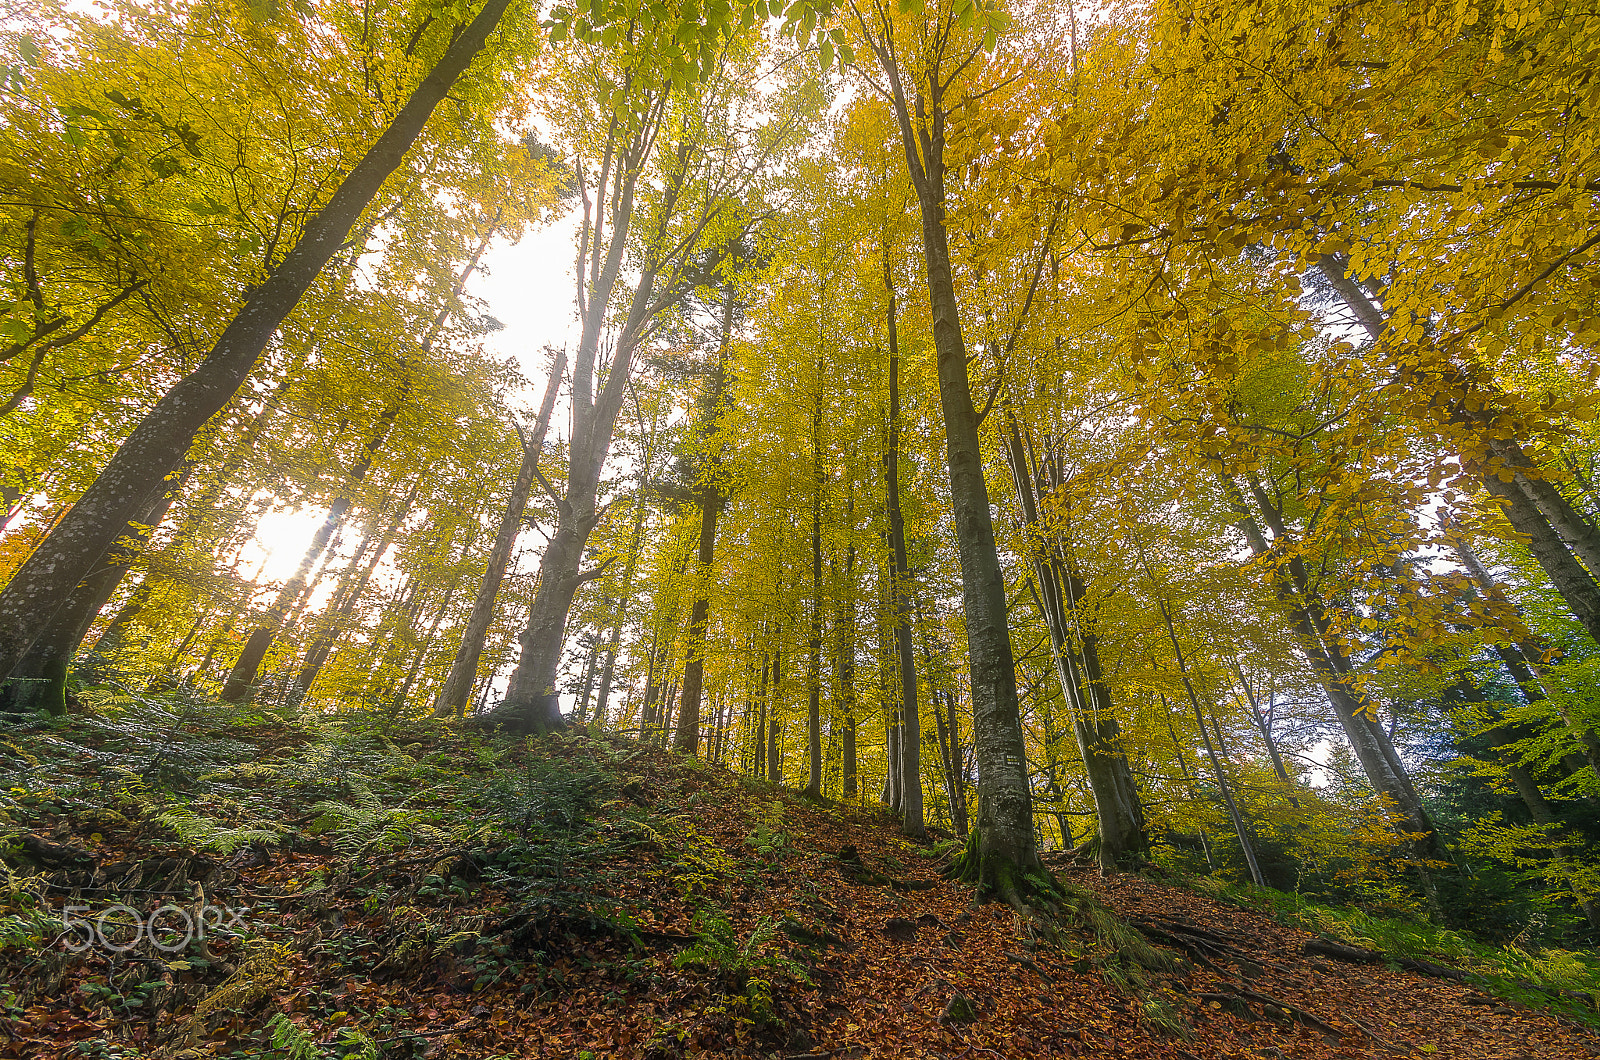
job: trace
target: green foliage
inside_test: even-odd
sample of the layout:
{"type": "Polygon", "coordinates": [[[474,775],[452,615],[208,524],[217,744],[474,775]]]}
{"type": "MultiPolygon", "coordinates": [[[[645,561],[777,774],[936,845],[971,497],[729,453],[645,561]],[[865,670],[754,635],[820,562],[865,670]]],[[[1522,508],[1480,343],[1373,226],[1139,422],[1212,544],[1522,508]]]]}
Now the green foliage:
{"type": "Polygon", "coordinates": [[[275,843],[283,836],[280,830],[262,827],[229,827],[211,819],[198,815],[190,806],[178,805],[160,812],[156,819],[173,830],[181,841],[202,850],[207,850],[226,855],[243,846],[259,843],[275,843]]]}
{"type": "MultiPolygon", "coordinates": [[[[1554,1008],[1600,1027],[1600,962],[1593,954],[1542,946],[1526,937],[1501,945],[1487,944],[1465,930],[1454,930],[1414,918],[1378,915],[1356,907],[1317,904],[1297,895],[1267,888],[1237,887],[1202,877],[1193,882],[1210,895],[1268,912],[1280,921],[1352,946],[1379,951],[1392,960],[1406,958],[1444,964],[1469,973],[1494,992],[1525,1003],[1554,1008]],[[1561,1001],[1562,990],[1589,997],[1589,1008],[1561,1001]]],[[[1532,921],[1524,930],[1525,936],[1536,936],[1541,925],[1532,921]]]]}
{"type": "Polygon", "coordinates": [[[283,1060],[322,1060],[322,1053],[311,1033],[297,1025],[285,1013],[276,1013],[267,1024],[268,1040],[271,1046],[283,1053],[283,1060]]]}
{"type": "Polygon", "coordinates": [[[749,1021],[763,1026],[777,1023],[779,1019],[773,996],[774,980],[785,979],[806,983],[810,982],[803,968],[778,951],[774,944],[778,931],[777,921],[769,916],[758,919],[745,937],[740,938],[722,909],[707,905],[696,913],[692,924],[696,941],[673,959],[674,967],[699,967],[715,973],[729,983],[740,996],[749,1013],[749,1021]]]}
{"type": "Polygon", "coordinates": [[[766,811],[760,815],[751,831],[744,840],[744,845],[766,860],[776,862],[781,860],[788,848],[789,837],[781,829],[784,813],[784,806],[781,800],[772,800],[768,805],[766,811]]]}

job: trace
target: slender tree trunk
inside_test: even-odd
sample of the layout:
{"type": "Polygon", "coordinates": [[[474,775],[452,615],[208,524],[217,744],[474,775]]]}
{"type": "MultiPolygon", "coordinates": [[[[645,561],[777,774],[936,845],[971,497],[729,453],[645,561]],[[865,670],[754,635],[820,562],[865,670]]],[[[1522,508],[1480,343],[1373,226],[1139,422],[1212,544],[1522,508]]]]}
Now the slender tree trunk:
{"type": "Polygon", "coordinates": [[[1276,775],[1289,789],[1288,799],[1294,808],[1299,809],[1301,804],[1294,792],[1293,781],[1287,772],[1272,732],[1270,719],[1260,706],[1253,689],[1243,672],[1238,660],[1234,658],[1232,662],[1233,672],[1245,696],[1252,718],[1262,736],[1276,775]]]}
{"type": "MultiPolygon", "coordinates": [[[[843,583],[841,587],[839,608],[835,620],[836,646],[835,679],[838,696],[837,714],[841,730],[841,798],[848,801],[858,795],[858,773],[856,719],[855,665],[856,636],[854,605],[854,579],[855,549],[853,538],[846,546],[843,583]]],[[[847,495],[847,522],[853,527],[853,488],[847,495]]]]}
{"type": "Polygon", "coordinates": [[[1005,445],[1027,540],[1027,559],[1034,575],[1030,588],[1049,635],[1056,671],[1095,806],[1100,839],[1095,853],[1102,873],[1116,871],[1129,856],[1141,854],[1148,846],[1141,802],[1125,755],[1120,746],[1120,733],[1107,691],[1099,677],[1097,655],[1091,680],[1084,680],[1093,638],[1086,630],[1069,628],[1069,612],[1072,626],[1078,627],[1076,604],[1083,592],[1070,573],[1063,573],[1057,549],[1050,546],[1039,514],[1038,493],[1043,487],[1043,472],[1030,457],[1014,416],[1006,409],[1005,445]]]}
{"type": "MultiPolygon", "coordinates": [[[[775,786],[781,786],[783,779],[780,740],[781,729],[780,706],[782,682],[780,669],[781,649],[775,647],[772,654],[772,678],[768,718],[767,764],[770,782],[775,786]]],[[[778,638],[781,644],[781,626],[778,638]]]]}
{"type": "Polygon", "coordinates": [[[642,531],[646,504],[646,490],[651,463],[651,449],[647,443],[639,475],[638,492],[632,526],[629,551],[624,568],[619,597],[608,640],[600,681],[596,711],[597,722],[603,724],[607,713],[624,620],[632,599],[632,587],[643,541],[642,531]]]}
{"type": "Polygon", "coordinates": [[[916,838],[926,837],[920,762],[921,733],[912,634],[912,591],[900,498],[899,464],[900,432],[899,352],[896,295],[886,247],[883,254],[883,278],[887,296],[887,332],[889,345],[887,442],[883,456],[886,489],[895,650],[899,684],[897,734],[898,802],[903,834],[916,838]]]}
{"type": "Polygon", "coordinates": [[[694,593],[686,636],[682,708],[673,748],[685,754],[697,754],[700,736],[700,709],[703,690],[705,639],[709,618],[709,582],[714,557],[716,528],[722,503],[720,498],[708,490],[703,490],[700,505],[700,520],[694,593]]]}
{"type": "Polygon", "coordinates": [[[763,652],[761,660],[761,670],[757,704],[758,713],[753,752],[753,776],[764,779],[767,775],[767,753],[766,734],[769,712],[768,708],[769,686],[768,682],[769,660],[767,653],[763,652]]]}
{"type": "Polygon", "coordinates": [[[289,617],[290,613],[308,593],[312,571],[334,536],[339,531],[377,455],[386,443],[411,391],[410,366],[401,361],[402,380],[396,394],[384,407],[360,456],[346,476],[339,494],[334,500],[295,571],[262,621],[252,632],[224,684],[220,698],[227,702],[239,702],[246,698],[262,663],[289,617]]]}
{"type": "MultiPolygon", "coordinates": [[[[404,710],[412,689],[431,648],[439,627],[455,600],[462,578],[462,573],[458,571],[447,585],[444,595],[417,647],[413,660],[401,685],[390,704],[390,711],[397,716],[404,710]]],[[[474,544],[474,536],[469,536],[463,547],[463,558],[474,544]]]]}
{"type": "Polygon", "coordinates": [[[0,591],[0,673],[9,674],[73,588],[111,546],[141,504],[178,465],[200,430],[238,391],[285,317],[292,311],[331,258],[344,246],[348,233],[422,131],[433,111],[482,49],[508,7],[510,0],[489,0],[468,25],[462,28],[380,137],[339,184],[327,203],[307,220],[301,238],[266,279],[254,287],[205,360],[166,393],[135,428],[90,487],[0,591]]]}
{"type": "MultiPolygon", "coordinates": [[[[1237,804],[1218,753],[1206,728],[1204,713],[1198,696],[1191,679],[1185,654],[1176,633],[1173,616],[1164,596],[1157,587],[1156,600],[1174,652],[1179,675],[1196,720],[1201,739],[1223,802],[1234,828],[1253,881],[1259,887],[1264,887],[1265,883],[1256,856],[1251,833],[1237,804]]],[[[1140,561],[1152,583],[1156,585],[1154,574],[1140,549],[1140,561]]]]}
{"type": "MultiPolygon", "coordinates": [[[[1544,645],[1530,639],[1524,639],[1515,645],[1497,646],[1497,650],[1529,703],[1547,698],[1535,674],[1535,660],[1544,659],[1547,653],[1544,645]]],[[[1458,537],[1452,543],[1455,552],[1487,597],[1517,612],[1466,540],[1458,537]]],[[[1573,718],[1567,710],[1558,706],[1558,711],[1568,729],[1578,737],[1590,767],[1600,778],[1600,735],[1587,725],[1573,718]]],[[[1506,630],[1514,638],[1517,634],[1510,630],[1506,630]]]]}
{"type": "Polygon", "coordinates": [[[822,390],[821,367],[819,362],[816,394],[813,406],[812,425],[813,489],[811,511],[811,549],[812,603],[808,644],[809,653],[807,678],[808,692],[807,732],[809,771],[805,793],[820,800],[822,792],[823,753],[821,731],[823,599],[822,586],[822,549],[821,524],[823,497],[826,479],[823,467],[821,438],[822,424],[822,390]]]}
{"type": "Polygon", "coordinates": [[[723,292],[721,335],[717,360],[703,401],[696,433],[700,460],[695,488],[701,516],[693,599],[686,640],[683,704],[675,745],[676,751],[697,754],[704,671],[704,645],[709,616],[709,597],[717,522],[726,499],[720,473],[721,461],[712,449],[721,418],[728,381],[727,366],[735,306],[733,285],[728,283],[723,292]]]}
{"type": "MultiPolygon", "coordinates": [[[[1482,734],[1494,750],[1494,756],[1505,770],[1531,818],[1554,842],[1554,855],[1580,865],[1582,840],[1571,833],[1545,798],[1535,778],[1510,746],[1518,742],[1518,738],[1502,726],[1500,713],[1470,680],[1463,678],[1456,683],[1455,691],[1461,699],[1476,705],[1487,714],[1491,724],[1482,734]]],[[[1600,911],[1584,888],[1582,879],[1569,875],[1568,882],[1575,900],[1592,930],[1600,930],[1600,911]]]]}
{"type": "MultiPolygon", "coordinates": [[[[1274,590],[1285,610],[1302,652],[1325,693],[1365,773],[1378,794],[1398,816],[1396,826],[1428,902],[1437,915],[1441,909],[1429,864],[1449,865],[1449,857],[1404,768],[1376,722],[1376,711],[1359,687],[1353,671],[1309,587],[1303,563],[1297,555],[1280,565],[1274,578],[1274,590]]],[[[1273,554],[1279,543],[1288,548],[1287,528],[1260,488],[1251,491],[1278,540],[1269,544],[1237,485],[1227,474],[1219,471],[1222,485],[1253,554],[1262,558],[1273,554]]]]}
{"type": "MultiPolygon", "coordinates": [[[[336,594],[336,601],[325,628],[309,649],[301,669],[293,685],[294,695],[302,697],[309,692],[327,661],[347,619],[353,613],[366,589],[376,568],[381,562],[400,527],[409,515],[418,487],[414,487],[406,498],[398,507],[389,524],[366,559],[365,564],[350,584],[342,587],[336,594]]],[[[358,550],[359,557],[365,550],[358,550]]]]}
{"type": "Polygon", "coordinates": [[[564,349],[557,349],[531,437],[522,440],[522,452],[518,473],[507,499],[495,540],[457,651],[433,705],[435,716],[462,715],[474,684],[488,630],[493,620],[495,602],[509,566],[522,522],[565,369],[566,354],[564,349]]]}

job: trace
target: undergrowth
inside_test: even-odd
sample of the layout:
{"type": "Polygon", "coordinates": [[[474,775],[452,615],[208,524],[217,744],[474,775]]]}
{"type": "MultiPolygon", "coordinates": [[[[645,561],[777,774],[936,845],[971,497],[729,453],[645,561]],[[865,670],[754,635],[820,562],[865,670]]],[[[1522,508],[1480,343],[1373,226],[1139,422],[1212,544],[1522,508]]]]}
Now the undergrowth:
{"type": "Polygon", "coordinates": [[[1502,946],[1483,941],[1466,931],[1455,930],[1417,919],[1379,915],[1357,907],[1320,904],[1297,894],[1204,876],[1191,878],[1192,887],[1208,896],[1266,913],[1280,922],[1347,945],[1380,952],[1392,962],[1401,958],[1438,963],[1470,974],[1482,989],[1506,999],[1557,1012],[1600,1030],[1600,960],[1592,954],[1539,945],[1530,938],[1532,931],[1502,946]],[[1561,996],[1563,992],[1584,996],[1588,1003],[1561,996]]]}

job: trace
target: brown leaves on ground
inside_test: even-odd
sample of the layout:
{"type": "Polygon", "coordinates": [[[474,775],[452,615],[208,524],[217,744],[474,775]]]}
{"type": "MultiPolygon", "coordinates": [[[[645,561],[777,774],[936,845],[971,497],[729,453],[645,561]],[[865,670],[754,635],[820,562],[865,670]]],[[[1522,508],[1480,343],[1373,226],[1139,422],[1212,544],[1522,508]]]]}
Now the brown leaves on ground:
{"type": "MultiPolygon", "coordinates": [[[[1033,945],[1027,924],[998,904],[971,908],[971,890],[945,880],[927,850],[899,838],[886,815],[858,808],[818,805],[652,749],[627,760],[618,803],[647,808],[661,827],[614,848],[592,899],[594,916],[530,913],[487,886],[427,906],[415,900],[416,880],[429,866],[401,866],[412,888],[408,898],[375,904],[353,887],[328,899],[298,891],[313,872],[336,873],[338,858],[320,843],[231,860],[208,899],[254,905],[262,935],[294,955],[274,968],[274,994],[193,1020],[194,1012],[246,959],[235,942],[212,947],[220,965],[206,974],[95,955],[0,953],[6,983],[28,1000],[0,1023],[0,1057],[263,1056],[260,1028],[283,1012],[331,1058],[348,1053],[340,1034],[358,1027],[385,1057],[802,1057],[1055,1058],[1059,1057],[1268,1058],[1445,1057],[1547,1060],[1600,1056],[1600,1041],[1553,1016],[1499,1003],[1457,983],[1301,955],[1305,935],[1260,915],[1140,877],[1070,874],[1131,922],[1196,932],[1211,946],[1185,975],[1154,976],[1143,1000],[1108,984],[1099,971],[1095,942],[1068,930],[1069,949],[1033,945]],[[1194,1032],[1189,1040],[1164,1034],[1142,1017],[1144,1001],[1165,999],[1194,1032]],[[705,909],[723,918],[722,939],[744,956],[676,961],[715,928],[705,909]],[[408,925],[418,917],[476,943],[420,946],[408,925]],[[495,940],[510,940],[508,964],[484,963],[495,940]],[[631,913],[633,939],[606,910],[631,913]],[[142,980],[146,1001],[130,1006],[142,980]]],[[[113,834],[88,847],[102,864],[183,853],[150,848],[120,849],[113,834]]]]}

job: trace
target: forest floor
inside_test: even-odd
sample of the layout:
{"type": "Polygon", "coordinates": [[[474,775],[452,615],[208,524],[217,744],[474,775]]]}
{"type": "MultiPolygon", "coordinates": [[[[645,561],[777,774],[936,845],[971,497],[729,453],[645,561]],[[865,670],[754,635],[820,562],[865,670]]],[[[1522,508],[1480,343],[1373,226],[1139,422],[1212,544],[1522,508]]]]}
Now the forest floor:
{"type": "Polygon", "coordinates": [[[1089,891],[1155,940],[1180,943],[1178,970],[1137,976],[1094,930],[1066,924],[1060,943],[1045,943],[1006,906],[972,906],[972,891],[943,878],[944,848],[902,840],[885,814],[806,799],[628,739],[575,732],[529,741],[429,726],[363,730],[145,706],[15,733],[0,743],[0,856],[0,1057],[202,1058],[823,1057],[1470,1057],[1537,1060],[1600,1056],[1600,1037],[1580,1017],[1530,1008],[1465,982],[1304,954],[1309,933],[1171,882],[1062,867],[1062,879],[1089,891]]]}

